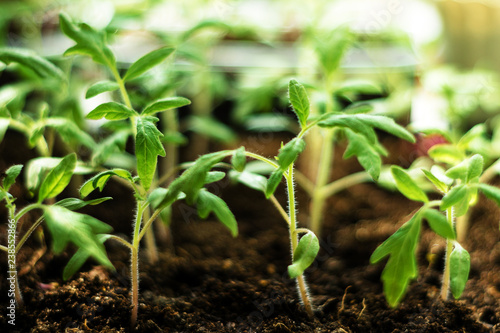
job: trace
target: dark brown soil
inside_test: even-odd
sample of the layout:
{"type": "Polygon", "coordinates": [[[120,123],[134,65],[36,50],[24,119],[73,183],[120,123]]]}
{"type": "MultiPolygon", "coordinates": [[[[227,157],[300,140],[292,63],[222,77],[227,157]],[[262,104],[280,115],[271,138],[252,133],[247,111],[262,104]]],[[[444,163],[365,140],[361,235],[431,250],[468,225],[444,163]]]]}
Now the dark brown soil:
{"type": "MultiPolygon", "coordinates": [[[[319,257],[306,273],[316,310],[315,318],[308,318],[297,298],[294,282],[288,278],[286,273],[290,258],[288,232],[285,223],[263,195],[238,185],[220,183],[210,188],[226,200],[238,219],[240,235],[233,239],[223,226],[215,221],[200,221],[191,209],[182,204],[176,206],[172,233],[173,245],[162,245],[158,264],[150,264],[144,256],[140,268],[141,284],[138,332],[500,332],[500,254],[499,209],[491,202],[482,198],[473,210],[471,228],[464,246],[471,254],[472,264],[469,282],[461,299],[443,302],[439,298],[444,242],[425,227],[418,250],[420,272],[398,309],[389,308],[384,298],[380,276],[384,264],[370,265],[369,258],[374,249],[401,225],[418,206],[399,195],[379,188],[373,184],[357,185],[329,199],[319,257]]],[[[0,332],[131,332],[130,322],[128,250],[109,240],[106,248],[117,271],[109,272],[91,263],[84,265],[83,271],[66,283],[61,280],[63,268],[70,254],[55,256],[48,250],[34,266],[20,277],[26,307],[16,311],[16,326],[9,325],[6,318],[7,292],[6,278],[1,279],[0,332]]],[[[115,200],[101,205],[107,215],[98,217],[114,226],[117,233],[130,234],[129,219],[120,218],[132,213],[129,203],[122,209],[115,200]],[[105,220],[119,211],[120,219],[105,220]]],[[[299,221],[307,221],[307,197],[299,192],[299,221]]],[[[17,259],[19,267],[25,266],[36,250],[26,247],[17,259]]],[[[354,161],[340,164],[343,169],[336,178],[348,168],[359,168],[354,161]]],[[[6,273],[5,256],[2,256],[0,270],[6,273]]]]}

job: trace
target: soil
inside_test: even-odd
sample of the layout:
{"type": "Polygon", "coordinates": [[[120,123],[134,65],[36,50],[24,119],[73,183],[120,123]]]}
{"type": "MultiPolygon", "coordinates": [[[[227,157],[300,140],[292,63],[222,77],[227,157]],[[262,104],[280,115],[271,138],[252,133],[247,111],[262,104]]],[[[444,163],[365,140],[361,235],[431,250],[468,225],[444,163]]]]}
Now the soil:
{"type": "MultiPolygon", "coordinates": [[[[443,267],[444,242],[424,225],[418,249],[419,276],[411,285],[399,308],[390,308],[384,298],[380,276],[385,263],[370,266],[369,259],[374,249],[400,226],[418,206],[398,194],[382,189],[371,183],[356,185],[330,198],[327,207],[319,257],[306,273],[315,309],[315,318],[309,318],[298,300],[294,283],[286,274],[290,259],[288,231],[285,222],[261,193],[222,181],[209,189],[224,198],[235,214],[239,223],[239,236],[235,239],[218,221],[198,219],[192,209],[182,204],[174,206],[174,221],[171,228],[171,242],[159,245],[160,251],[158,263],[149,263],[143,250],[140,268],[140,303],[138,323],[132,330],[130,326],[129,279],[129,252],[113,240],[106,243],[107,251],[117,271],[110,272],[90,261],[68,282],[62,281],[62,271],[70,256],[71,250],[56,256],[48,248],[44,253],[41,238],[34,237],[17,258],[25,306],[16,310],[16,326],[8,325],[6,316],[7,296],[7,283],[4,273],[0,283],[0,332],[327,332],[500,332],[500,251],[499,210],[491,201],[481,198],[473,210],[471,227],[464,246],[472,255],[470,278],[461,300],[443,301],[438,297],[443,267]],[[35,264],[31,258],[39,256],[35,264]]],[[[130,235],[130,220],[133,215],[131,199],[119,185],[111,182],[107,190],[122,197],[102,204],[96,216],[113,226],[117,234],[130,235]]],[[[335,178],[360,169],[354,160],[338,161],[335,178]]],[[[307,196],[299,190],[299,222],[307,221],[307,196]]],[[[395,153],[392,162],[405,165],[412,156],[395,153]]],[[[5,256],[1,256],[1,272],[7,272],[5,256]]],[[[400,143],[389,141],[392,150],[400,150],[400,143]]],[[[284,204],[283,188],[278,188],[278,199],[284,204]]]]}

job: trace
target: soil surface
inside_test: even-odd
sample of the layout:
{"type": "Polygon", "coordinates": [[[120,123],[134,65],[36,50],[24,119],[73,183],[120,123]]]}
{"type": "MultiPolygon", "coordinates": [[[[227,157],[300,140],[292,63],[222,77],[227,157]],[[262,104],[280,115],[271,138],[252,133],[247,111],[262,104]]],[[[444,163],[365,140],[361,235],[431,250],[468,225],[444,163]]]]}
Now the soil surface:
{"type": "MultiPolygon", "coordinates": [[[[490,201],[482,197],[472,211],[470,231],[464,245],[471,255],[470,279],[461,300],[442,301],[438,298],[443,266],[444,242],[424,225],[418,249],[419,277],[412,283],[402,303],[395,310],[389,307],[384,298],[380,276],[385,263],[370,266],[369,259],[374,249],[398,228],[418,206],[398,194],[382,189],[371,183],[356,185],[330,198],[327,207],[319,257],[305,273],[315,307],[315,318],[309,318],[298,300],[294,283],[286,274],[290,259],[289,240],[286,224],[263,194],[223,181],[212,186],[210,190],[224,198],[235,214],[239,223],[239,236],[235,239],[218,221],[198,219],[191,207],[181,204],[175,206],[170,242],[159,244],[160,251],[158,263],[150,263],[143,250],[140,268],[140,303],[138,323],[133,331],[130,326],[129,277],[129,254],[127,249],[112,241],[106,243],[107,251],[117,271],[110,272],[90,261],[70,281],[62,282],[62,271],[70,256],[71,250],[57,256],[44,249],[41,234],[34,235],[17,260],[25,307],[16,310],[16,326],[7,324],[6,309],[7,304],[6,255],[1,256],[0,332],[328,332],[500,332],[500,254],[499,209],[490,201]]],[[[121,195],[114,200],[101,204],[96,216],[114,227],[116,234],[130,235],[133,203],[120,185],[111,183],[102,195],[121,195]]],[[[333,179],[360,169],[356,161],[338,161],[333,179]]],[[[299,220],[303,226],[307,220],[308,197],[299,190],[299,220]]],[[[390,162],[404,165],[410,156],[396,153],[390,162]]],[[[5,244],[5,224],[2,223],[0,244],[5,244]]],[[[286,204],[281,186],[277,192],[278,200],[286,204]]]]}

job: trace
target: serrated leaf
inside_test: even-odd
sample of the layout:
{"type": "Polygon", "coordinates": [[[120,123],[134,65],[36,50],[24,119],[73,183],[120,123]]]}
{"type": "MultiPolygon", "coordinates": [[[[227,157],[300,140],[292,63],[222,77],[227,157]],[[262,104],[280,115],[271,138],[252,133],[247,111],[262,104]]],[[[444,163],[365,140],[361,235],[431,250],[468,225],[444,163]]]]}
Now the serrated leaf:
{"type": "Polygon", "coordinates": [[[243,171],[246,165],[246,160],[245,149],[243,146],[235,150],[231,158],[231,163],[233,167],[236,171],[241,172],[243,171]]]}
{"type": "Polygon", "coordinates": [[[268,180],[267,181],[265,189],[265,195],[268,200],[272,195],[273,195],[281,181],[283,176],[284,171],[280,169],[275,169],[271,174],[268,180]]]}
{"type": "Polygon", "coordinates": [[[305,235],[301,237],[297,246],[293,254],[292,265],[288,265],[288,273],[291,278],[296,278],[302,274],[314,261],[320,249],[319,242],[316,236],[313,232],[309,231],[305,235]]]}
{"type": "Polygon", "coordinates": [[[5,177],[2,182],[3,186],[2,186],[5,191],[8,191],[13,184],[14,184],[16,179],[22,170],[23,166],[24,165],[14,165],[10,167],[5,172],[5,177]]]}
{"type": "Polygon", "coordinates": [[[99,198],[87,201],[82,200],[77,198],[66,198],[55,203],[55,204],[65,208],[73,211],[76,210],[80,209],[88,205],[96,205],[108,200],[112,200],[112,197],[102,197],[104,198],[99,198]]]}
{"type": "Polygon", "coordinates": [[[305,143],[304,139],[296,137],[283,146],[279,151],[278,156],[278,163],[281,170],[284,171],[293,163],[295,162],[299,155],[305,148],[306,143],[305,143]]]}
{"type": "Polygon", "coordinates": [[[186,195],[186,200],[188,204],[194,204],[196,201],[198,193],[205,183],[207,175],[214,165],[220,162],[224,158],[231,155],[233,151],[221,151],[204,155],[203,155],[196,160],[191,167],[190,167],[171,183],[165,196],[158,205],[160,208],[168,206],[177,199],[178,195],[182,192],[186,195]]]}
{"type": "Polygon", "coordinates": [[[109,233],[113,230],[110,226],[88,215],[77,213],[56,205],[44,206],[44,218],[48,228],[52,236],[52,245],[53,251],[57,254],[63,251],[69,242],[74,243],[78,248],[83,248],[86,252],[100,263],[106,267],[113,268],[112,264],[107,257],[105,249],[103,245],[97,237],[97,234],[109,233]]]}
{"type": "Polygon", "coordinates": [[[233,214],[228,207],[226,203],[222,199],[215,195],[203,189],[199,191],[197,198],[197,208],[199,216],[204,219],[212,212],[213,212],[220,221],[222,223],[229,229],[233,237],[236,237],[238,234],[237,222],[233,214]]]}
{"type": "Polygon", "coordinates": [[[110,120],[120,120],[127,119],[134,116],[139,115],[135,111],[120,103],[114,102],[108,102],[102,104],[98,106],[94,109],[88,114],[87,114],[86,118],[91,119],[97,120],[103,118],[110,120]]]}
{"type": "Polygon", "coordinates": [[[455,247],[450,256],[450,288],[453,295],[455,299],[458,299],[461,295],[464,289],[469,276],[470,266],[470,256],[468,252],[462,247],[457,243],[455,243],[455,247]]]}
{"type": "Polygon", "coordinates": [[[454,230],[452,226],[448,221],[448,219],[440,212],[434,209],[426,209],[423,214],[425,219],[427,220],[432,230],[442,237],[446,239],[456,239],[456,235],[454,230]]]}
{"type": "Polygon", "coordinates": [[[43,200],[53,198],[63,191],[69,183],[73,174],[73,172],[76,166],[77,158],[75,153],[71,153],[73,154],[68,155],[61,160],[58,165],[53,168],[48,174],[42,183],[39,190],[38,198],[38,202],[42,202],[43,200]]]}
{"type": "MultiPolygon", "coordinates": [[[[443,195],[442,201],[439,209],[443,211],[453,206],[458,204],[459,202],[464,200],[468,202],[468,189],[466,185],[465,184],[461,184],[456,186],[454,186],[444,197],[443,195]]],[[[461,215],[456,215],[459,216],[461,215]]]]}
{"type": "Polygon", "coordinates": [[[163,135],[157,128],[154,123],[144,118],[137,118],[137,130],[135,152],[137,159],[137,171],[141,181],[141,183],[147,191],[151,185],[156,170],[157,160],[158,156],[165,156],[165,151],[160,139],[163,135]]]}
{"type": "Polygon", "coordinates": [[[397,306],[403,297],[409,284],[412,279],[416,278],[418,273],[416,255],[416,250],[421,228],[421,215],[417,212],[413,217],[400,228],[375,250],[370,259],[371,264],[376,263],[388,255],[390,255],[389,259],[383,271],[381,279],[383,280],[385,296],[390,306],[393,307],[397,306]]]}
{"type": "Polygon", "coordinates": [[[348,145],[344,153],[343,158],[346,159],[351,157],[356,156],[359,162],[368,173],[373,179],[377,180],[380,175],[382,162],[379,154],[363,135],[356,134],[355,132],[350,130],[346,128],[345,132],[348,139],[348,145]]]}
{"type": "Polygon", "coordinates": [[[482,183],[479,183],[478,186],[482,193],[488,198],[492,200],[500,207],[500,189],[494,186],[482,183]]]}
{"type": "Polygon", "coordinates": [[[108,170],[100,173],[87,180],[81,187],[79,191],[82,198],[84,198],[96,189],[98,188],[101,192],[109,179],[113,176],[117,176],[132,182],[132,176],[129,171],[122,169],[115,169],[111,170],[108,170]]]}
{"type": "Polygon", "coordinates": [[[153,51],[145,55],[132,64],[127,71],[123,79],[125,82],[133,79],[141,75],[150,69],[154,67],[159,64],[172,54],[175,49],[173,48],[165,47],[153,51]]]}
{"type": "Polygon", "coordinates": [[[86,93],[85,98],[88,99],[96,96],[102,93],[112,91],[119,89],[119,84],[115,82],[111,81],[101,81],[94,84],[90,87],[88,89],[86,93]]]}
{"type": "MultiPolygon", "coordinates": [[[[63,271],[63,280],[66,281],[72,277],[83,265],[88,259],[90,257],[90,253],[84,248],[79,248],[75,254],[71,258],[65,267],[63,271]]],[[[108,239],[113,236],[105,234],[100,234],[96,236],[98,241],[102,244],[108,239]]]]}
{"type": "Polygon", "coordinates": [[[452,165],[456,165],[465,159],[466,157],[455,145],[449,144],[437,144],[432,146],[428,151],[429,156],[435,161],[439,163],[444,163],[452,165]]]}
{"type": "Polygon", "coordinates": [[[69,55],[78,54],[90,56],[96,62],[105,65],[110,68],[114,68],[116,65],[116,60],[114,55],[110,48],[106,44],[105,34],[97,31],[85,23],[74,24],[67,14],[61,13],[59,16],[60,28],[63,33],[77,43],[76,45],[65,51],[64,55],[69,55]]]}
{"type": "Polygon", "coordinates": [[[427,196],[425,193],[401,167],[395,166],[391,166],[391,172],[396,183],[396,186],[401,193],[405,196],[411,200],[423,202],[425,203],[429,201],[427,196]]]}
{"type": "Polygon", "coordinates": [[[440,180],[429,171],[424,169],[422,169],[422,171],[429,181],[431,181],[436,188],[443,193],[447,192],[448,190],[448,186],[440,180]]]}
{"type": "Polygon", "coordinates": [[[300,124],[303,129],[304,127],[305,129],[310,110],[310,104],[308,96],[306,91],[303,85],[293,79],[289,81],[289,99],[296,114],[298,118],[300,124]]]}
{"type": "Polygon", "coordinates": [[[159,100],[149,105],[142,111],[142,115],[153,115],[157,113],[172,109],[179,108],[191,104],[191,102],[189,99],[182,97],[170,97],[165,99],[159,100]]]}
{"type": "Polygon", "coordinates": [[[65,76],[61,69],[57,67],[49,61],[41,57],[31,50],[24,49],[8,48],[0,48],[0,61],[6,64],[17,63],[24,67],[28,68],[42,78],[50,78],[55,79],[61,82],[65,82],[65,76]]]}

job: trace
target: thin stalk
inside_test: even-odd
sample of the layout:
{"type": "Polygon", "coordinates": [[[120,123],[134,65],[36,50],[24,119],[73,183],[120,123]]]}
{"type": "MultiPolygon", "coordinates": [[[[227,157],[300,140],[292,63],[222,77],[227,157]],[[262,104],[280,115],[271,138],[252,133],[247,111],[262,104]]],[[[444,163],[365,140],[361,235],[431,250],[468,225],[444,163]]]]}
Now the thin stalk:
{"type": "Polygon", "coordinates": [[[322,189],[327,185],[329,179],[332,162],[332,158],[334,147],[333,137],[335,132],[330,130],[325,133],[324,139],[322,143],[321,156],[319,163],[317,177],[315,183],[315,187],[310,206],[310,226],[312,231],[319,237],[321,232],[322,217],[325,203],[327,198],[323,193],[322,189]]]}
{"type": "Polygon", "coordinates": [[[118,242],[132,250],[133,248],[132,244],[120,237],[115,235],[110,235],[112,236],[108,239],[112,239],[118,241],[118,242]]]}
{"type": "MultiPolygon", "coordinates": [[[[158,252],[156,244],[155,239],[153,228],[148,228],[146,231],[145,237],[146,249],[148,258],[151,263],[156,263],[158,260],[158,252]]],[[[148,208],[144,210],[144,221],[148,221],[150,217],[150,209],[148,208]]]]}
{"type": "Polygon", "coordinates": [[[322,195],[326,198],[331,196],[354,185],[370,181],[372,180],[371,176],[365,171],[359,171],[361,172],[354,173],[337,180],[328,184],[321,189],[322,195]]]}
{"type": "MultiPolygon", "coordinates": [[[[445,301],[448,299],[450,283],[450,258],[453,248],[453,240],[447,239],[446,245],[445,266],[441,291],[441,299],[445,301]]],[[[446,213],[449,224],[453,227],[454,222],[453,211],[453,206],[447,209],[446,213]]]]}
{"type": "Polygon", "coordinates": [[[277,209],[280,214],[284,219],[287,223],[289,226],[290,224],[290,220],[288,215],[284,209],[273,194],[272,196],[271,194],[270,199],[273,204],[277,209]]]}
{"type": "MultiPolygon", "coordinates": [[[[16,254],[18,253],[26,241],[33,232],[40,226],[43,221],[43,216],[42,216],[33,224],[23,236],[16,246],[16,254]]],[[[17,220],[16,223],[17,225],[17,220]]]]}
{"type": "MultiPolygon", "coordinates": [[[[289,227],[291,247],[292,257],[298,245],[297,224],[296,216],[295,195],[294,183],[293,178],[293,167],[294,167],[293,163],[289,167],[288,172],[285,176],[287,185],[287,191],[289,203],[289,227]]],[[[299,296],[304,307],[307,313],[310,317],[314,317],[312,304],[309,296],[306,282],[304,278],[303,273],[297,277],[297,287],[299,296]]]]}
{"type": "Polygon", "coordinates": [[[147,207],[139,201],[137,203],[137,214],[135,223],[134,228],[133,240],[131,254],[131,292],[132,306],[131,323],[132,327],[135,327],[137,321],[138,311],[138,305],[139,283],[139,256],[138,258],[139,250],[141,225],[144,209],[147,207]]]}

